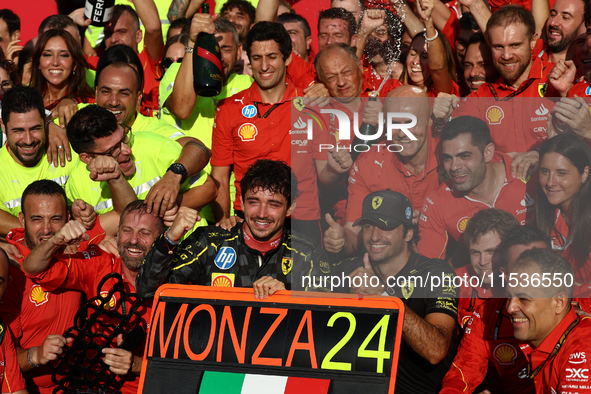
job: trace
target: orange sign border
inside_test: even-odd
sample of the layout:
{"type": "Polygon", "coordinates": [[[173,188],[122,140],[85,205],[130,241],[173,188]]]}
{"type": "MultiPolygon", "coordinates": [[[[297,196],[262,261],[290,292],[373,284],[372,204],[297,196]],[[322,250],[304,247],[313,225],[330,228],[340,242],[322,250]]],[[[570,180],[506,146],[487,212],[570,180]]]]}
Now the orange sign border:
{"type": "MultiPolygon", "coordinates": [[[[293,291],[279,291],[263,301],[254,299],[254,290],[250,288],[225,288],[205,286],[165,284],[158,289],[155,295],[152,310],[154,312],[161,296],[162,297],[196,299],[210,299],[218,301],[242,301],[265,304],[271,303],[288,304],[298,304],[308,306],[334,306],[338,307],[400,310],[396,328],[396,335],[394,339],[394,345],[388,394],[394,394],[404,317],[405,308],[404,304],[399,298],[386,296],[360,296],[352,294],[299,292],[293,291]],[[310,294],[315,295],[310,298],[310,294]]],[[[138,390],[138,394],[142,394],[147,366],[147,355],[150,333],[148,330],[138,390]]],[[[150,331],[153,327],[153,315],[150,319],[150,331]]]]}

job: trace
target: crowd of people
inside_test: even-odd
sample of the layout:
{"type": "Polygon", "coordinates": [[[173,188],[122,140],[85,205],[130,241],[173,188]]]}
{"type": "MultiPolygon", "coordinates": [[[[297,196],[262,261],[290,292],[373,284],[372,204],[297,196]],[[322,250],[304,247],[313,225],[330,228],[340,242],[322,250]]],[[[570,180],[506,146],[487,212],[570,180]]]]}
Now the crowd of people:
{"type": "MultiPolygon", "coordinates": [[[[591,5],[585,0],[326,0],[307,6],[306,1],[264,0],[209,1],[216,13],[200,13],[204,0],[118,0],[104,29],[92,26],[81,8],[66,14],[47,15],[30,41],[20,40],[21,23],[28,17],[0,8],[0,103],[3,146],[0,151],[0,348],[1,393],[53,393],[57,386],[51,367],[73,340],[65,334],[85,300],[106,297],[97,287],[109,273],[121,275],[125,292],[140,297],[102,300],[109,310],[123,312],[137,306],[143,335],[132,350],[123,336],[103,345],[103,362],[116,377],[106,389],[131,394],[138,391],[154,294],[163,283],[254,288],[253,303],[284,290],[399,297],[405,305],[396,393],[591,393],[587,360],[591,330],[591,181],[591,108],[591,5]],[[200,34],[214,34],[219,45],[223,88],[216,97],[199,96],[194,90],[194,55],[200,34]],[[361,125],[380,131],[355,146],[361,125]],[[433,276],[444,282],[433,289],[420,285],[433,276]],[[348,276],[352,281],[334,286],[331,278],[348,276]]],[[[101,289],[113,292],[117,281],[108,279],[101,289]]]]}

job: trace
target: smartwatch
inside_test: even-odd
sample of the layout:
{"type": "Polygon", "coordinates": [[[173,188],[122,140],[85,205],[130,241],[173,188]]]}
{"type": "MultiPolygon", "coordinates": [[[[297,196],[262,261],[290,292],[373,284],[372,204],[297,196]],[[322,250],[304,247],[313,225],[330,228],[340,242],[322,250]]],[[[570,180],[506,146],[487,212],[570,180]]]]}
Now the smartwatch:
{"type": "Polygon", "coordinates": [[[181,184],[185,182],[187,178],[187,171],[185,167],[182,164],[178,163],[174,163],[166,170],[182,176],[181,177],[180,184],[181,184]]]}

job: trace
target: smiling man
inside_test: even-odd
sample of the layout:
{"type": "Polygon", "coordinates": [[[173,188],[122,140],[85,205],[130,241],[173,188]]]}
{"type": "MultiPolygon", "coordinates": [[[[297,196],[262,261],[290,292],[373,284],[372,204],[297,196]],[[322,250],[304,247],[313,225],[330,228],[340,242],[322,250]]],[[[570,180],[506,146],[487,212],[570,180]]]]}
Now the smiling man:
{"type": "MultiPolygon", "coordinates": [[[[240,195],[240,182],[248,167],[258,159],[263,157],[275,160],[282,160],[291,163],[291,141],[289,137],[291,128],[291,99],[304,94],[287,78],[286,69],[292,58],[292,48],[290,36],[281,24],[270,22],[259,22],[253,27],[248,35],[245,47],[253,68],[253,76],[255,80],[249,89],[243,91],[220,102],[215,116],[212,147],[211,174],[219,189],[218,196],[213,207],[216,220],[221,220],[229,217],[230,207],[229,183],[232,165],[236,180],[237,195],[240,195]]],[[[239,199],[234,200],[234,211],[241,211],[239,199]]]]}
{"type": "Polygon", "coordinates": [[[500,76],[493,64],[491,51],[482,34],[476,33],[470,37],[470,39],[466,45],[466,48],[462,57],[463,61],[463,75],[467,85],[471,92],[476,92],[484,83],[491,83],[497,80],[500,76]]]}
{"type": "Polygon", "coordinates": [[[504,235],[515,227],[519,227],[519,222],[509,213],[499,209],[491,208],[479,211],[469,220],[464,233],[464,237],[469,254],[470,263],[455,270],[457,276],[462,278],[462,285],[459,289],[458,321],[462,330],[477,308],[493,296],[491,284],[494,284],[493,271],[493,257],[504,235]],[[474,282],[470,282],[471,277],[477,277],[482,286],[473,286],[474,282]]]}
{"type": "Polygon", "coordinates": [[[7,143],[0,151],[0,165],[3,169],[0,176],[0,232],[3,237],[12,229],[20,226],[18,215],[21,210],[21,197],[26,187],[34,181],[42,179],[52,179],[63,187],[66,183],[77,159],[76,155],[71,162],[66,162],[64,167],[58,166],[48,163],[46,154],[47,142],[46,116],[41,93],[36,89],[29,87],[15,87],[6,92],[2,100],[2,129],[7,137],[7,143]]]}
{"type": "Polygon", "coordinates": [[[329,267],[323,253],[316,251],[312,243],[291,231],[284,221],[292,212],[292,201],[298,196],[291,193],[297,190],[298,182],[287,163],[270,160],[258,160],[244,175],[241,181],[241,191],[240,203],[246,219],[229,230],[213,226],[196,230],[179,245],[181,239],[188,229],[192,228],[196,215],[194,211],[186,210],[179,214],[168,231],[156,240],[145,260],[137,280],[140,297],[152,297],[159,286],[165,283],[171,283],[234,287],[254,287],[255,298],[266,298],[279,289],[295,290],[301,288],[301,280],[298,274],[314,275],[329,272],[329,267]]]}
{"type": "MultiPolygon", "coordinates": [[[[100,157],[109,157],[116,160],[124,177],[129,182],[139,199],[150,195],[150,190],[168,178],[172,178],[174,188],[167,185],[164,189],[164,194],[154,202],[154,206],[166,206],[170,205],[187,206],[199,210],[215,197],[216,189],[212,180],[202,170],[196,174],[176,174],[174,166],[181,153],[181,145],[160,135],[148,132],[133,134],[131,128],[119,123],[112,112],[95,105],[89,105],[76,113],[67,125],[67,134],[73,148],[80,156],[80,161],[72,172],[71,179],[66,188],[69,200],[82,199],[91,205],[98,214],[113,210],[113,190],[107,183],[95,177],[89,163],[100,157]]],[[[164,216],[165,209],[159,212],[155,210],[152,212],[164,216]]]]}
{"type": "Polygon", "coordinates": [[[574,281],[573,271],[570,263],[558,254],[546,249],[532,249],[522,253],[517,261],[511,268],[508,275],[520,279],[508,287],[509,298],[506,305],[506,309],[511,318],[515,338],[521,341],[520,347],[525,354],[529,364],[527,369],[528,377],[534,381],[537,393],[563,392],[575,389],[579,393],[589,393],[590,376],[585,357],[591,350],[589,339],[591,332],[591,319],[578,316],[571,306],[574,281]],[[550,276],[554,278],[560,277],[562,281],[554,281],[548,285],[536,285],[532,278],[537,277],[550,276]]]}
{"type": "MultiPolygon", "coordinates": [[[[41,286],[44,291],[69,290],[83,291],[89,299],[97,296],[97,286],[107,274],[118,273],[123,279],[123,288],[126,293],[135,293],[136,279],[141,263],[154,240],[165,230],[163,219],[147,212],[145,201],[137,200],[125,207],[120,220],[117,239],[117,247],[120,258],[106,253],[96,247],[90,248],[84,253],[63,254],[64,247],[89,239],[85,229],[78,221],[69,221],[47,241],[36,246],[23,261],[23,269],[28,279],[41,286]]],[[[143,356],[144,346],[140,345],[130,351],[115,347],[107,347],[103,349],[104,357],[103,361],[113,373],[119,375],[118,379],[112,382],[110,388],[128,394],[137,393],[143,356]]],[[[138,299],[133,297],[122,300],[116,296],[120,293],[114,292],[112,309],[120,313],[127,308],[132,308],[138,299]]],[[[138,309],[141,320],[139,326],[146,330],[151,313],[151,301],[141,301],[142,305],[138,309]]],[[[116,281],[109,278],[101,289],[108,291],[112,291],[116,281]]],[[[145,338],[145,330],[140,339],[141,343],[145,338]]],[[[97,330],[106,329],[97,325],[97,330]]]]}
{"type": "MultiPolygon", "coordinates": [[[[370,151],[359,156],[350,173],[348,185],[348,199],[344,226],[335,225],[325,232],[324,242],[326,250],[337,254],[343,247],[348,254],[359,248],[358,235],[361,229],[352,225],[361,214],[361,207],[363,200],[369,193],[381,190],[385,187],[405,195],[410,201],[417,216],[426,197],[439,186],[438,161],[436,152],[437,141],[431,137],[430,126],[431,108],[427,93],[420,88],[409,85],[405,85],[390,92],[384,102],[384,112],[410,113],[416,116],[417,124],[408,130],[418,139],[414,142],[401,130],[394,131],[392,141],[377,141],[384,144],[398,143],[403,148],[395,147],[399,152],[393,153],[384,148],[373,147],[370,151]]],[[[407,118],[393,120],[393,122],[408,122],[407,118]]]]}
{"type": "Polygon", "coordinates": [[[525,182],[511,176],[511,156],[495,151],[495,146],[492,142],[488,125],[483,121],[472,116],[461,116],[447,123],[441,133],[442,158],[444,167],[449,179],[427,197],[421,212],[419,223],[420,239],[418,245],[419,252],[428,257],[444,258],[450,237],[459,242],[470,218],[477,212],[486,208],[499,208],[511,213],[522,225],[532,222],[535,211],[536,181],[525,182]]]}
{"type": "Polygon", "coordinates": [[[352,278],[352,283],[362,283],[360,287],[352,286],[351,290],[362,295],[381,295],[399,297],[405,305],[404,320],[402,330],[403,340],[401,346],[397,372],[396,393],[437,393],[442,379],[449,368],[455,352],[455,333],[457,314],[457,289],[451,284],[429,289],[423,282],[430,276],[453,278],[454,274],[451,267],[440,259],[430,259],[413,252],[410,247],[414,232],[411,216],[412,211],[410,200],[400,193],[389,190],[380,190],[367,195],[362,204],[362,212],[353,225],[361,227],[361,236],[366,253],[363,257],[354,257],[338,264],[335,268],[343,272],[334,272],[339,277],[347,275],[352,278]]]}

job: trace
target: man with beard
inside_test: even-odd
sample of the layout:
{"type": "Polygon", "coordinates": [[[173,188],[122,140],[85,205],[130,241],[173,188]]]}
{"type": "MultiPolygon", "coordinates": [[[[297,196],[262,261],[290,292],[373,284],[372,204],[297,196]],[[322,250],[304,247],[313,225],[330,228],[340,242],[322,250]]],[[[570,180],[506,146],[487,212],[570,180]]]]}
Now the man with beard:
{"type": "MultiPolygon", "coordinates": [[[[43,291],[70,290],[84,291],[89,299],[97,296],[97,286],[105,276],[111,273],[118,273],[123,279],[125,293],[136,293],[136,278],[143,260],[153,242],[165,229],[163,219],[147,212],[147,205],[141,200],[137,200],[127,206],[121,216],[117,240],[118,257],[105,253],[96,247],[90,248],[84,253],[68,255],[61,254],[64,247],[89,239],[85,229],[78,221],[69,221],[53,236],[43,243],[35,247],[23,262],[23,270],[29,279],[42,287],[43,291]]],[[[137,392],[142,363],[144,346],[131,351],[116,347],[103,348],[104,362],[112,372],[121,376],[110,389],[120,390],[125,394],[132,394],[137,392]]],[[[136,299],[132,298],[122,300],[117,298],[116,294],[110,301],[111,309],[121,313],[122,308],[131,308],[136,299]]],[[[146,330],[151,314],[151,301],[143,301],[139,309],[141,316],[141,326],[146,330]]],[[[101,290],[110,291],[117,282],[113,279],[108,279],[101,290]]],[[[145,346],[145,331],[142,337],[145,346]]],[[[118,337],[117,346],[122,342],[118,337]]]]}
{"type": "Polygon", "coordinates": [[[225,2],[220,11],[220,16],[231,22],[235,27],[238,33],[240,44],[245,43],[247,35],[254,24],[256,11],[252,4],[244,0],[230,0],[225,2]]]}
{"type": "Polygon", "coordinates": [[[489,128],[485,122],[472,116],[461,116],[447,123],[441,133],[442,158],[444,167],[449,179],[427,197],[420,215],[418,250],[422,255],[433,258],[445,258],[450,237],[460,242],[467,223],[476,212],[486,208],[499,208],[511,213],[522,225],[532,223],[535,212],[536,180],[526,182],[511,176],[511,157],[501,152],[495,152],[495,146],[492,142],[489,128]]]}
{"type": "Polygon", "coordinates": [[[490,48],[481,33],[473,34],[466,46],[465,52],[463,58],[463,75],[470,92],[476,92],[484,83],[491,83],[497,80],[500,76],[492,61],[492,56],[490,48]]]}
{"type": "Polygon", "coordinates": [[[411,246],[414,233],[411,216],[411,203],[404,195],[390,190],[381,190],[368,194],[363,201],[361,215],[353,225],[361,227],[361,237],[366,252],[363,257],[358,256],[341,262],[335,267],[339,272],[333,273],[339,277],[347,275],[351,278],[350,284],[361,283],[360,287],[350,286],[351,290],[360,295],[381,295],[399,297],[405,306],[401,343],[396,382],[396,393],[438,393],[441,380],[450,367],[457,345],[455,339],[457,312],[457,290],[450,281],[454,276],[453,269],[442,260],[427,258],[412,251],[411,246]],[[430,275],[445,279],[450,284],[430,289],[423,285],[430,275]]]}
{"type": "Polygon", "coordinates": [[[25,188],[34,181],[41,179],[52,179],[63,187],[68,179],[76,161],[66,162],[64,167],[56,166],[48,162],[46,154],[47,140],[46,116],[41,93],[32,87],[14,87],[5,93],[2,100],[2,128],[7,138],[7,145],[0,150],[0,165],[3,170],[0,176],[0,229],[0,236],[5,237],[10,230],[20,226],[18,215],[21,210],[21,197],[25,188]]]}
{"type": "Polygon", "coordinates": [[[502,7],[492,15],[488,21],[486,30],[489,37],[493,63],[501,76],[497,81],[483,84],[454,110],[460,99],[448,97],[436,100],[433,111],[437,130],[441,128],[453,113],[454,117],[469,115],[486,119],[491,127],[491,136],[496,150],[508,154],[513,160],[511,171],[513,177],[527,179],[530,170],[539,162],[539,155],[536,150],[546,138],[546,129],[549,109],[554,105],[545,96],[551,97],[556,94],[548,85],[548,76],[552,70],[551,64],[538,57],[532,58],[532,52],[536,42],[534,17],[530,12],[517,5],[507,5],[502,7]],[[514,97],[528,97],[533,99],[523,100],[510,100],[514,97]]]}
{"type": "MultiPolygon", "coordinates": [[[[544,27],[545,35],[548,60],[553,63],[557,63],[561,60],[567,60],[567,53],[572,43],[576,40],[580,26],[584,23],[584,9],[585,3],[581,0],[556,0],[550,11],[550,14],[544,27]]],[[[536,55],[535,49],[533,54],[536,55]]]]}
{"type": "MultiPolygon", "coordinates": [[[[430,105],[427,93],[415,86],[405,85],[392,91],[384,101],[384,112],[412,113],[417,119],[417,124],[407,130],[418,139],[414,142],[401,130],[396,130],[391,141],[377,141],[383,144],[397,143],[404,148],[394,154],[384,147],[374,146],[368,153],[362,153],[354,164],[349,177],[348,196],[344,227],[327,218],[331,227],[325,232],[324,243],[328,252],[337,253],[344,249],[349,254],[358,249],[360,228],[352,225],[360,216],[363,199],[370,193],[387,188],[405,195],[411,202],[416,218],[426,197],[439,186],[438,161],[436,152],[438,141],[431,136],[430,105]]],[[[406,123],[407,118],[398,119],[394,118],[393,122],[406,123]]]]}
{"type": "MultiPolygon", "coordinates": [[[[16,337],[20,368],[27,381],[27,385],[36,392],[43,394],[51,394],[56,385],[51,378],[52,370],[47,364],[56,358],[67,341],[62,335],[72,324],[80,305],[80,293],[76,291],[59,291],[47,292],[27,278],[17,266],[11,266],[10,271],[11,281],[5,298],[0,305],[0,315],[16,337]]],[[[7,250],[20,267],[32,249],[45,242],[52,237],[69,221],[70,215],[68,211],[66,195],[62,187],[52,180],[39,180],[31,183],[25,190],[22,196],[22,211],[19,215],[20,227],[12,230],[6,237],[7,241],[12,248],[7,250]]],[[[121,174],[116,162],[111,158],[110,163],[103,159],[104,165],[99,163],[101,176],[113,185],[113,181],[123,180],[126,188],[131,189],[121,174]]],[[[89,240],[79,245],[78,250],[84,251],[91,244],[96,244],[104,238],[105,232],[101,225],[108,227],[112,225],[104,222],[105,216],[102,216],[96,225],[88,231],[89,240]]],[[[76,201],[74,207],[74,212],[78,210],[80,202],[76,201]]],[[[116,234],[116,223],[111,235],[116,234]]]]}
{"type": "Polygon", "coordinates": [[[370,85],[373,89],[377,91],[387,73],[391,79],[399,79],[404,67],[400,61],[400,42],[403,29],[401,22],[394,13],[388,10],[374,9],[368,9],[364,13],[358,33],[357,50],[357,56],[363,59],[364,78],[370,85]]]}

